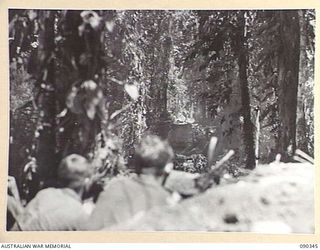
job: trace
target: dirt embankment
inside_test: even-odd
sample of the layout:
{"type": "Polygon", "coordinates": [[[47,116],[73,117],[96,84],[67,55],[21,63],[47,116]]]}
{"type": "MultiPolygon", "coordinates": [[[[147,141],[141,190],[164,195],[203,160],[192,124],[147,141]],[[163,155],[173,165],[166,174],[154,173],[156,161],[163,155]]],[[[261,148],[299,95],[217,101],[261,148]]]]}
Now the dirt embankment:
{"type": "Polygon", "coordinates": [[[164,230],[175,231],[179,230],[190,231],[237,231],[271,233],[314,233],[314,166],[309,164],[282,164],[260,165],[250,175],[242,178],[235,183],[227,183],[213,187],[204,193],[185,200],[173,206],[162,207],[156,208],[144,214],[137,215],[134,219],[122,225],[118,225],[114,230],[134,230],[145,231],[164,230]]]}

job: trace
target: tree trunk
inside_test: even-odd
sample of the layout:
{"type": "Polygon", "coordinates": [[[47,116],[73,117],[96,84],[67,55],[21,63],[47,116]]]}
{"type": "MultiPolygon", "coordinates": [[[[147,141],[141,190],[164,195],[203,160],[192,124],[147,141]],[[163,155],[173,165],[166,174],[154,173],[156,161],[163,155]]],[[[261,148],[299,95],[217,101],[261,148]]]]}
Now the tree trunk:
{"type": "Polygon", "coordinates": [[[285,161],[292,157],[296,148],[296,121],[297,101],[297,97],[299,73],[300,40],[300,33],[298,12],[294,10],[290,11],[282,11],[278,14],[280,26],[280,30],[279,34],[280,38],[280,49],[278,53],[279,61],[279,75],[278,79],[279,93],[279,114],[280,118],[279,139],[279,146],[278,150],[282,155],[282,159],[285,161]]]}
{"type": "Polygon", "coordinates": [[[64,96],[63,101],[63,107],[65,107],[66,99],[70,102],[67,115],[61,118],[60,123],[64,125],[59,132],[59,145],[58,150],[62,157],[75,153],[86,156],[93,150],[97,134],[101,131],[101,120],[104,119],[102,95],[98,96],[98,94],[101,90],[100,86],[101,72],[101,58],[103,54],[102,46],[104,39],[102,35],[102,25],[94,28],[89,24],[84,21],[80,10],[68,10],[63,16],[59,29],[64,41],[59,47],[59,54],[62,55],[62,68],[67,69],[62,76],[57,76],[64,87],[62,90],[69,94],[65,96],[61,92],[60,96],[64,96]],[[89,81],[95,85],[86,88],[85,82],[89,81]],[[70,98],[72,89],[76,89],[73,100],[70,98]],[[93,105],[97,100],[100,104],[93,105]]]}
{"type": "Polygon", "coordinates": [[[55,94],[55,78],[54,51],[55,47],[54,40],[54,27],[55,11],[39,11],[39,29],[40,27],[39,36],[38,59],[39,66],[38,69],[37,84],[39,91],[38,95],[36,99],[39,111],[38,125],[37,132],[38,133],[37,152],[36,156],[39,169],[40,178],[44,183],[55,177],[57,164],[55,154],[56,145],[55,128],[56,103],[55,94]]]}
{"type": "Polygon", "coordinates": [[[151,84],[149,92],[151,99],[148,105],[148,111],[147,122],[150,132],[158,135],[163,138],[167,137],[169,130],[168,126],[167,99],[167,90],[169,78],[170,62],[170,54],[172,46],[172,41],[170,35],[167,33],[165,33],[170,26],[170,20],[162,20],[164,18],[169,19],[165,17],[161,18],[157,18],[158,25],[158,29],[153,42],[159,46],[154,46],[154,51],[155,57],[153,58],[154,70],[152,74],[151,84]]]}
{"type": "Polygon", "coordinates": [[[246,44],[245,29],[245,12],[241,11],[239,15],[238,40],[238,57],[239,75],[241,94],[242,111],[243,119],[243,135],[245,148],[246,160],[246,169],[254,169],[255,165],[254,139],[253,134],[253,125],[251,120],[250,99],[249,93],[247,76],[248,60],[246,44]]]}
{"type": "Polygon", "coordinates": [[[305,89],[305,85],[308,81],[307,48],[307,22],[304,18],[305,10],[298,10],[299,17],[300,29],[300,49],[299,82],[298,88],[297,105],[297,121],[296,138],[297,148],[307,153],[308,153],[308,146],[307,127],[305,114],[304,95],[305,89]]]}

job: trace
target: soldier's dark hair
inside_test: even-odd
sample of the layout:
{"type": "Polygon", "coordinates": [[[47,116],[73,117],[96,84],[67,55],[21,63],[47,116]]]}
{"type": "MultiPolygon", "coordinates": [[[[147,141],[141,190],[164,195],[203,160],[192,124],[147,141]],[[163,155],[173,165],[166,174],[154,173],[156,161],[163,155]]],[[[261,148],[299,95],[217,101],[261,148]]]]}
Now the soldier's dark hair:
{"type": "Polygon", "coordinates": [[[134,153],[133,160],[133,164],[137,173],[141,174],[143,168],[157,168],[156,174],[161,175],[166,164],[172,162],[174,155],[173,149],[167,141],[163,140],[159,137],[154,135],[146,135],[137,146],[134,153]]]}
{"type": "Polygon", "coordinates": [[[66,187],[69,186],[73,188],[77,188],[79,185],[79,187],[83,185],[83,180],[86,178],[90,177],[92,173],[92,169],[89,167],[89,163],[85,157],[75,154],[71,154],[73,155],[69,155],[63,159],[62,160],[59,166],[58,171],[58,175],[59,183],[62,187],[66,187]]]}

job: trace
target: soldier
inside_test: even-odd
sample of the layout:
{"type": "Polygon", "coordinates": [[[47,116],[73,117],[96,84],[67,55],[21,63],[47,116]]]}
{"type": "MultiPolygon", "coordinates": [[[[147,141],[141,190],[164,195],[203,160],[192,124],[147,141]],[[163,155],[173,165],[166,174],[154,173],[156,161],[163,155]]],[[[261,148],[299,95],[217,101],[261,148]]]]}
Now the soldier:
{"type": "Polygon", "coordinates": [[[87,160],[80,155],[72,154],[62,160],[58,169],[58,180],[61,188],[54,188],[52,187],[44,189],[38,192],[36,196],[30,201],[17,218],[17,221],[11,230],[24,231],[65,231],[78,230],[83,223],[89,216],[84,210],[82,204],[82,196],[85,190],[89,187],[92,173],[91,168],[87,160]]]}
{"type": "Polygon", "coordinates": [[[172,149],[168,142],[162,140],[156,136],[148,136],[143,139],[136,149],[134,154],[133,163],[137,175],[131,178],[116,178],[109,183],[99,197],[90,219],[85,227],[86,230],[94,230],[107,229],[111,226],[124,222],[132,218],[139,213],[147,211],[154,207],[166,205],[170,197],[170,193],[163,188],[162,184],[165,177],[164,172],[165,166],[171,166],[174,154],[172,149]]]}

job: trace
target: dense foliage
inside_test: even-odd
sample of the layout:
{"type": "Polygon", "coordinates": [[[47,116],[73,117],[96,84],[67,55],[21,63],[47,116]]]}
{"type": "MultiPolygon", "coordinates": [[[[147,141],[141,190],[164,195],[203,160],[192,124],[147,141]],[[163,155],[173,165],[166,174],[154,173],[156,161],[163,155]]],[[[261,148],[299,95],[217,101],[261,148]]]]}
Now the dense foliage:
{"type": "Polygon", "coordinates": [[[24,164],[34,156],[44,181],[54,178],[56,166],[62,157],[71,153],[78,153],[91,158],[100,175],[117,174],[130,157],[135,143],[146,133],[152,133],[168,139],[178,152],[187,155],[206,153],[209,136],[214,135],[220,138],[215,158],[231,149],[236,151],[233,163],[253,169],[257,159],[263,162],[271,161],[280,152],[285,160],[291,160],[295,149],[299,148],[312,155],[314,151],[313,110],[315,14],[313,10],[267,11],[260,10],[240,11],[161,11],[157,10],[135,11],[120,11],[10,10],[10,54],[11,128],[10,169],[16,176],[24,164]],[[183,134],[177,131],[185,126],[183,134]]]}

